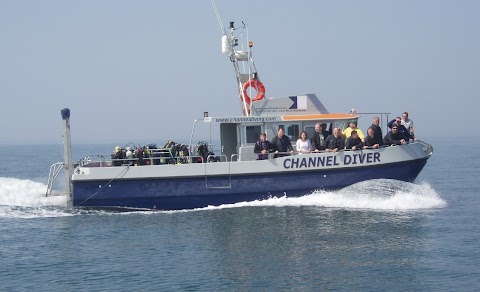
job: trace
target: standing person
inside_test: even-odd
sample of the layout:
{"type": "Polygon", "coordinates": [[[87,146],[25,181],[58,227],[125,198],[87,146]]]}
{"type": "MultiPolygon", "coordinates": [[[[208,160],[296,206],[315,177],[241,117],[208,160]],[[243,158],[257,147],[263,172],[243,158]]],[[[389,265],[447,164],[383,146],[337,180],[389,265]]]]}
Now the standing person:
{"type": "MultiPolygon", "coordinates": [[[[376,140],[382,140],[383,138],[382,130],[380,126],[380,121],[379,117],[374,117],[372,125],[371,124],[370,128],[373,128],[375,135],[376,140]]],[[[368,133],[368,130],[367,131],[368,133]]]]}
{"type": "Polygon", "coordinates": [[[387,124],[388,127],[393,129],[393,125],[396,125],[400,134],[402,134],[403,138],[408,142],[409,139],[414,139],[415,141],[415,138],[411,135],[410,134],[406,127],[402,125],[400,117],[397,117],[391,121],[387,124]]]}
{"type": "Polygon", "coordinates": [[[133,152],[130,147],[126,147],[126,159],[127,159],[126,161],[128,165],[133,165],[133,152]]]}
{"type": "Polygon", "coordinates": [[[328,137],[325,142],[326,148],[326,152],[330,152],[331,151],[336,152],[345,148],[345,141],[341,134],[341,132],[339,128],[334,128],[333,134],[328,137]]]}
{"type": "Polygon", "coordinates": [[[413,122],[412,120],[408,118],[408,112],[403,112],[402,116],[401,123],[407,130],[409,134],[413,137],[414,135],[413,122]]]}
{"type": "Polygon", "coordinates": [[[366,149],[370,148],[377,149],[383,146],[383,140],[382,138],[378,138],[375,131],[373,127],[369,127],[367,131],[367,135],[365,139],[365,144],[363,148],[366,149]]]}
{"type": "Polygon", "coordinates": [[[124,155],[123,149],[120,148],[120,146],[116,146],[113,153],[112,153],[111,157],[113,160],[113,166],[120,166],[123,162],[123,161],[119,159],[121,159],[125,158],[124,155]]]}
{"type": "Polygon", "coordinates": [[[351,134],[351,133],[354,129],[356,131],[358,136],[361,140],[363,143],[365,137],[361,129],[357,128],[357,121],[355,120],[351,120],[349,124],[349,127],[344,130],[342,134],[343,134],[345,140],[349,138],[351,134]]]}
{"type": "Polygon", "coordinates": [[[332,134],[332,130],[331,128],[332,124],[331,123],[330,130],[326,130],[327,126],[327,124],[326,123],[322,123],[321,125],[320,123],[321,128],[321,132],[323,135],[324,139],[325,139],[330,135],[332,134]]]}
{"type": "Polygon", "coordinates": [[[363,145],[363,143],[360,138],[359,138],[356,130],[354,130],[351,132],[351,136],[346,140],[346,147],[344,148],[354,150],[362,149],[363,145]]]}
{"type": "Polygon", "coordinates": [[[286,156],[287,156],[294,153],[293,148],[289,138],[287,138],[289,137],[284,135],[284,131],[283,128],[279,128],[276,136],[272,139],[271,143],[273,148],[275,152],[274,158],[286,156]],[[290,152],[290,154],[286,154],[285,152],[290,152]],[[279,153],[282,152],[284,153],[279,153]]]}
{"type": "Polygon", "coordinates": [[[261,134],[260,135],[260,140],[256,142],[254,149],[254,152],[259,154],[258,155],[257,160],[264,160],[268,159],[268,154],[272,149],[272,144],[267,140],[266,139],[266,135],[267,134],[263,133],[261,134]]]}
{"type": "MultiPolygon", "coordinates": [[[[323,129],[323,125],[327,126],[324,124],[317,123],[315,126],[315,132],[312,137],[311,140],[311,147],[315,153],[323,150],[325,150],[325,140],[328,136],[328,131],[324,131],[323,129]],[[327,133],[327,136],[325,136],[325,133],[327,133]]],[[[298,151],[298,147],[297,145],[297,149],[298,151]]]]}
{"type": "Polygon", "coordinates": [[[306,154],[311,153],[312,145],[310,141],[309,139],[308,141],[308,135],[306,131],[302,131],[299,138],[296,143],[296,150],[301,154],[306,154]]]}

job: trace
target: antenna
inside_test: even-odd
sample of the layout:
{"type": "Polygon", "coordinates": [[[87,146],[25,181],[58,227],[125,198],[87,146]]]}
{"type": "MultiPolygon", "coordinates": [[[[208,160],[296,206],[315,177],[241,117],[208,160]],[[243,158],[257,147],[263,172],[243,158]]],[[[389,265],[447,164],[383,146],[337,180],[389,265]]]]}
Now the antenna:
{"type": "Polygon", "coordinates": [[[218,21],[223,34],[223,35],[227,35],[224,25],[219,13],[216,5],[215,0],[211,0],[212,5],[218,21]]]}
{"type": "Polygon", "coordinates": [[[222,44],[221,48],[223,53],[228,56],[234,67],[237,83],[237,87],[240,98],[243,115],[250,116],[251,105],[253,101],[258,101],[265,98],[265,88],[259,78],[252,56],[251,49],[254,43],[249,41],[248,50],[243,50],[243,44],[240,50],[234,48],[239,46],[239,39],[234,34],[235,30],[239,29],[247,32],[247,42],[248,40],[248,29],[246,25],[243,21],[241,26],[235,28],[234,22],[229,22],[229,32],[226,30],[217,7],[215,0],[211,0],[212,6],[223,34],[222,39],[222,44]],[[252,88],[257,93],[253,96],[252,88]],[[241,67],[239,63],[243,64],[241,67]]]}

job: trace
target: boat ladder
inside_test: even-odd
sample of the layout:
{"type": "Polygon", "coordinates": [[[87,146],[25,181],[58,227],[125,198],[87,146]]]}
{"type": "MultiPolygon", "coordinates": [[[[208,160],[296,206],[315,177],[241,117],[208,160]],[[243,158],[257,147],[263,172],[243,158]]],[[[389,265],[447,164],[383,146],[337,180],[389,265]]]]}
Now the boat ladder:
{"type": "Polygon", "coordinates": [[[63,168],[65,164],[64,162],[58,162],[53,164],[52,164],[50,168],[48,181],[47,186],[47,190],[45,194],[46,197],[52,194],[53,183],[60,172],[63,168]]]}

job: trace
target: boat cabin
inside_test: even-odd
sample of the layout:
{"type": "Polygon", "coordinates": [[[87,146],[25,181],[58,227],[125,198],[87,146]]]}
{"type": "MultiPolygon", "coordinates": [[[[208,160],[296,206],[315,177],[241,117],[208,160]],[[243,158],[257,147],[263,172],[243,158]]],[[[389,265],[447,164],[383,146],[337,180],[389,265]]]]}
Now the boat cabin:
{"type": "Polygon", "coordinates": [[[325,123],[330,134],[336,126],[342,130],[348,127],[351,120],[357,120],[359,116],[355,114],[330,114],[314,94],[308,94],[301,96],[291,96],[282,98],[268,99],[257,101],[252,103],[251,112],[251,116],[204,117],[203,122],[220,123],[220,138],[221,148],[220,150],[222,161],[244,161],[255,160],[257,156],[254,152],[254,147],[261,133],[266,133],[267,140],[271,141],[277,134],[278,129],[283,128],[285,133],[289,138],[294,149],[297,140],[302,131],[306,131],[310,140],[315,131],[315,124],[320,123],[325,123]]]}

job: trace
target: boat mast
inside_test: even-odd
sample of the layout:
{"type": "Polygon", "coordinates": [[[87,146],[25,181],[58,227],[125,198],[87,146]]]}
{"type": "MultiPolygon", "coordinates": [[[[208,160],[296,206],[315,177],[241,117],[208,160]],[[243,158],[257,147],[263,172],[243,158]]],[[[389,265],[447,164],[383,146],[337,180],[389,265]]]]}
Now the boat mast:
{"type": "MultiPolygon", "coordinates": [[[[234,47],[238,46],[238,38],[234,35],[234,31],[239,28],[247,30],[247,41],[248,39],[248,31],[246,25],[242,22],[242,26],[235,28],[234,26],[234,22],[230,22],[229,29],[229,33],[227,33],[216,6],[215,0],[211,0],[216,16],[223,34],[222,39],[222,52],[228,56],[234,67],[241,104],[242,111],[244,116],[250,116],[250,107],[254,97],[253,96],[247,97],[245,88],[247,88],[246,84],[250,81],[255,81],[252,86],[257,92],[257,97],[259,93],[259,88],[258,84],[260,81],[252,56],[251,49],[253,45],[253,42],[248,42],[248,51],[236,51],[234,47]],[[240,62],[246,62],[247,66],[241,66],[244,68],[240,69],[240,62]]],[[[260,99],[264,99],[264,92],[263,92],[260,99]]],[[[263,84],[262,86],[264,91],[263,84]]]]}
{"type": "Polygon", "coordinates": [[[64,166],[66,171],[67,203],[67,207],[73,207],[72,200],[72,185],[71,180],[73,173],[72,165],[71,160],[71,145],[70,122],[70,111],[67,107],[61,110],[61,115],[64,122],[63,125],[63,144],[64,162],[64,166]]]}

